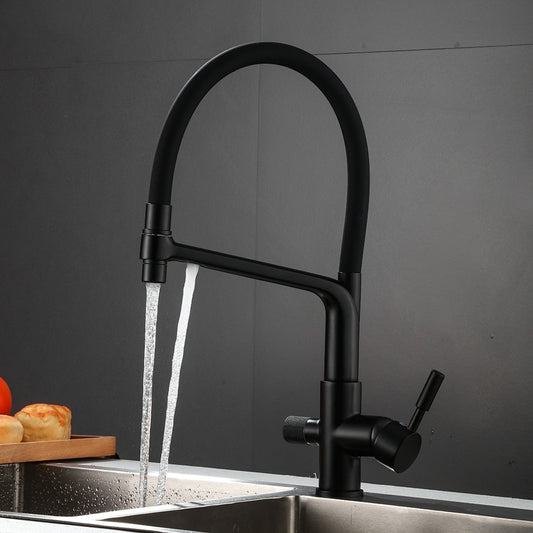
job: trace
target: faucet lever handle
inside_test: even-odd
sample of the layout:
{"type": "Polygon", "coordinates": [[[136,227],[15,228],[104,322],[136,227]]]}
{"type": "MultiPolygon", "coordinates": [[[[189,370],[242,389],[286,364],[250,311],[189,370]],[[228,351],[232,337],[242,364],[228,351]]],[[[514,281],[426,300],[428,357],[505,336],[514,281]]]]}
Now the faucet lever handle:
{"type": "Polygon", "coordinates": [[[444,374],[436,370],[432,370],[422,390],[416,403],[416,408],[407,428],[415,432],[416,432],[420,424],[425,413],[429,410],[444,379],[444,374]]]}

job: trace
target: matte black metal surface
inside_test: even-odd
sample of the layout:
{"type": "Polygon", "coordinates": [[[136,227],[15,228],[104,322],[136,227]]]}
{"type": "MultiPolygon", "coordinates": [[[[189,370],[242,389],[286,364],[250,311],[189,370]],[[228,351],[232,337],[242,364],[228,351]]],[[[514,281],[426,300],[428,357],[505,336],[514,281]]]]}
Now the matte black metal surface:
{"type": "Polygon", "coordinates": [[[287,44],[270,42],[257,42],[237,46],[219,54],[198,70],[180,92],[169,113],[159,141],[152,171],[149,202],[156,204],[170,204],[174,170],[181,141],[191,117],[198,105],[210,89],[228,74],[247,66],[259,64],[273,64],[287,67],[305,76],[319,88],[330,103],[340,124],[345,144],[348,173],[348,189],[344,232],[339,271],[344,272],[361,272],[361,268],[367,220],[369,187],[369,164],[366,138],[359,113],[348,90],[334,72],[323,62],[308,52],[287,44]]]}
{"type": "MultiPolygon", "coordinates": [[[[349,92],[334,72],[316,56],[296,47],[281,43],[257,42],[237,46],[219,54],[196,72],[184,86],[170,110],[160,136],[155,156],[139,257],[143,260],[142,281],[149,283],[163,283],[166,279],[167,261],[182,261],[241,276],[313,292],[321,298],[325,308],[325,337],[324,380],[321,385],[320,406],[320,422],[318,426],[319,460],[319,496],[352,499],[361,498],[361,456],[367,455],[398,472],[403,472],[414,462],[420,449],[421,438],[409,429],[389,419],[372,417],[372,427],[361,415],[361,385],[358,381],[361,268],[368,211],[369,177],[369,163],[366,137],[359,113],[349,92]],[[246,66],[258,64],[271,64],[285,66],[305,76],[316,85],[327,99],[339,121],[345,142],[348,176],[346,207],[338,280],[285,267],[177,243],[172,238],[170,201],[177,157],[185,131],[194,112],[209,90],[229,74],[246,66]],[[349,421],[353,431],[344,431],[344,440],[350,441],[341,446],[336,432],[349,421]],[[364,438],[357,438],[363,432],[364,438]]],[[[430,389],[436,393],[438,386],[430,389]]]]}

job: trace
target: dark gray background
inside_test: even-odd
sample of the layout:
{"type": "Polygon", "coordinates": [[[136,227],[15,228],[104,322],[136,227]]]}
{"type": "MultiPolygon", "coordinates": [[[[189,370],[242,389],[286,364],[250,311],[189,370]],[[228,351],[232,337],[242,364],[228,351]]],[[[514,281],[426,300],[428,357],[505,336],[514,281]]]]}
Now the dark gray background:
{"type": "MultiPolygon", "coordinates": [[[[316,2],[276,0],[190,1],[4,1],[0,5],[0,209],[3,234],[0,283],[1,343],[0,374],[12,385],[15,409],[36,401],[63,403],[73,408],[75,433],[117,435],[122,458],[137,458],[139,445],[144,307],[138,250],[153,154],[168,107],[187,78],[210,57],[232,45],[254,40],[278,40],[301,46],[323,59],[344,80],[360,110],[368,137],[372,169],[370,211],[363,271],[361,362],[365,412],[407,420],[429,370],[436,367],[448,375],[441,393],[421,429],[425,443],[418,461],[404,476],[394,474],[365,459],[363,481],[533,498],[532,378],[533,374],[533,238],[533,4],[527,1],[316,2]]],[[[325,100],[309,82],[286,69],[265,66],[245,69],[224,80],[207,97],[192,120],[179,156],[174,193],[174,237],[183,242],[329,275],[336,276],[345,198],[345,163],[339,127],[325,100]]],[[[323,309],[314,295],[201,269],[193,308],[171,462],[306,475],[317,471],[317,450],[285,444],[280,437],[281,422],[287,414],[317,415],[323,352],[323,309]]],[[[184,273],[183,265],[173,264],[162,294],[154,406],[152,460],[158,461],[172,347],[184,273]]]]}

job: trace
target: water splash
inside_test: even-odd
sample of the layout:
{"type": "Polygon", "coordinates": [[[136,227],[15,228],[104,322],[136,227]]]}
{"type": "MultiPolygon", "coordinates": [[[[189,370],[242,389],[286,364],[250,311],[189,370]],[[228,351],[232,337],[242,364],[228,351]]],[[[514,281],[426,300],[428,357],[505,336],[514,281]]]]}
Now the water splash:
{"type": "Polygon", "coordinates": [[[156,495],[156,505],[162,504],[165,492],[166,478],[168,470],[168,465],[171,442],[174,423],[174,419],[179,389],[179,380],[180,376],[187,330],[194,291],[196,278],[199,268],[197,264],[187,264],[185,278],[180,314],[177,327],[177,331],[172,362],[172,371],[169,385],[163,441],[156,495]]]}
{"type": "Polygon", "coordinates": [[[161,284],[157,283],[146,283],[146,307],[144,361],[143,388],[142,418],[141,429],[140,464],[139,501],[141,507],[146,506],[150,436],[152,404],[152,393],[153,373],[155,354],[157,320],[159,296],[161,284]]]}

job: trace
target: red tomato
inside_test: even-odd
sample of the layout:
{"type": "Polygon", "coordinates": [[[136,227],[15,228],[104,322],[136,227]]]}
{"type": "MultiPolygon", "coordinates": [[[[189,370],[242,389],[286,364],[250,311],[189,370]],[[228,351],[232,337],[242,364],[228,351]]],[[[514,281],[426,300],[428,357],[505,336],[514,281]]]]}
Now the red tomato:
{"type": "Polygon", "coordinates": [[[6,382],[0,377],[0,414],[5,415],[10,415],[12,406],[12,398],[10,390],[6,382]]]}

